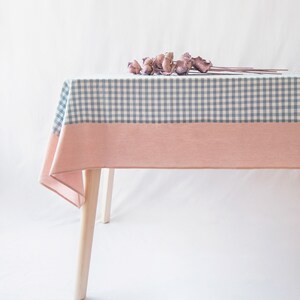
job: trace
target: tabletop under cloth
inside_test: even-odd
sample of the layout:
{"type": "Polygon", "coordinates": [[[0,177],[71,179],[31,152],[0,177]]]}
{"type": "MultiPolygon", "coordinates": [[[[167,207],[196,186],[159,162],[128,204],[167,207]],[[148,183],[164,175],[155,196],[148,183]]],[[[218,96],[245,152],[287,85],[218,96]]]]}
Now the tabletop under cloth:
{"type": "Polygon", "coordinates": [[[217,75],[181,76],[136,76],[132,75],[116,76],[107,76],[101,75],[91,79],[72,79],[64,82],[43,168],[40,178],[40,182],[78,207],[82,206],[85,200],[82,173],[84,169],[107,168],[223,168],[237,169],[244,168],[300,169],[300,75],[293,74],[283,75],[217,75]]]}

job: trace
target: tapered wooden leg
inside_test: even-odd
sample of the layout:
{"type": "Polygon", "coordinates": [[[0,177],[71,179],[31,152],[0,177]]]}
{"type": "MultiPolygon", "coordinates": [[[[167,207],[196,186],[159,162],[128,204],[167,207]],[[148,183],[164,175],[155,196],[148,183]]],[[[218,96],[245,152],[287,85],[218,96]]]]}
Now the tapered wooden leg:
{"type": "Polygon", "coordinates": [[[101,169],[96,170],[85,170],[85,202],[81,209],[81,228],[79,250],[77,272],[77,276],[75,296],[75,300],[80,300],[85,299],[86,295],[90,262],[94,230],[98,196],[99,185],[100,179],[101,169]]]}
{"type": "Polygon", "coordinates": [[[100,198],[101,207],[100,218],[100,222],[105,223],[111,222],[110,221],[111,204],[113,188],[114,174],[115,169],[113,168],[108,168],[110,169],[105,169],[105,173],[102,172],[101,185],[101,189],[99,198],[100,198]]]}

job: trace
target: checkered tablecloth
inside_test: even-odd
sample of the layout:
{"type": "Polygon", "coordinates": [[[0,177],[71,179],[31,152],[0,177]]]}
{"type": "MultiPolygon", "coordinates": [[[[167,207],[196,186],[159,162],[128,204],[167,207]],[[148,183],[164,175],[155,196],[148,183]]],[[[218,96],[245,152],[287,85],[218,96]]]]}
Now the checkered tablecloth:
{"type": "Polygon", "coordinates": [[[128,76],[98,79],[80,79],[68,80],[64,82],[53,128],[54,133],[59,133],[63,124],[90,123],[182,123],[207,122],[300,122],[300,76],[294,75],[280,75],[266,76],[260,75],[220,76],[193,76],[187,77],[169,76],[128,76]]]}
{"type": "Polygon", "coordinates": [[[231,75],[167,76],[137,76],[129,74],[125,75],[99,76],[92,78],[66,80],[63,85],[46,156],[40,179],[41,183],[78,207],[83,205],[85,198],[82,171],[87,169],[104,168],[283,168],[300,169],[300,74],[270,75],[231,75]]]}

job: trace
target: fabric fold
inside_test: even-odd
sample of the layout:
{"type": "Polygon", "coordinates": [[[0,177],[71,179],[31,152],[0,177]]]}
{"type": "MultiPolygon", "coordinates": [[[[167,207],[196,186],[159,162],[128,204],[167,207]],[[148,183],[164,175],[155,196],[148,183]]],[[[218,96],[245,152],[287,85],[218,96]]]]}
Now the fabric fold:
{"type": "Polygon", "coordinates": [[[59,174],[55,174],[55,172],[51,171],[52,166],[55,165],[55,161],[54,157],[57,152],[57,148],[59,137],[55,134],[51,134],[50,140],[48,146],[46,157],[39,180],[41,184],[53,191],[77,207],[80,208],[84,202],[84,192],[83,183],[82,170],[68,171],[67,170],[59,174]]]}

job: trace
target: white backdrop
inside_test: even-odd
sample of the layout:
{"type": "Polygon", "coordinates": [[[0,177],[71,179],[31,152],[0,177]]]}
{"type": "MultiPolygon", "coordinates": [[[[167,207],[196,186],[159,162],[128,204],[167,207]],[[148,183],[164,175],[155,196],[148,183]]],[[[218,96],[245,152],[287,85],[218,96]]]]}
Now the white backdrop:
{"type": "MultiPolygon", "coordinates": [[[[0,0],[0,99],[1,103],[0,138],[0,299],[72,299],[79,227],[79,210],[38,184],[37,180],[43,161],[62,84],[65,79],[104,73],[126,72],[127,61],[174,50],[176,57],[187,51],[211,60],[217,66],[285,67],[297,73],[300,69],[299,0],[210,0],[160,1],[156,0],[112,1],[8,1],[0,0]]],[[[112,209],[112,221],[110,225],[97,224],[89,287],[90,299],[209,299],[213,300],[226,299],[283,299],[300,300],[300,171],[274,170],[116,170],[112,209]]]]}

